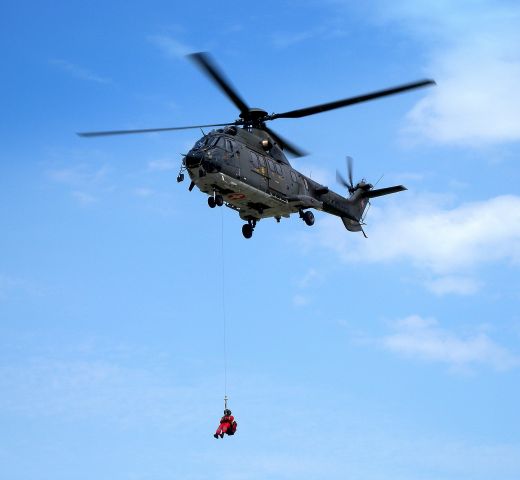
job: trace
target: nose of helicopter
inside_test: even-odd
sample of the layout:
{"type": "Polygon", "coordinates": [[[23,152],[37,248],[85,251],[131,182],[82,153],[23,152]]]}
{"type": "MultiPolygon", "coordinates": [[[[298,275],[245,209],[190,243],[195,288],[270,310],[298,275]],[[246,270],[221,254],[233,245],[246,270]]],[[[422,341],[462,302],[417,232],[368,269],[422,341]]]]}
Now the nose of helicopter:
{"type": "Polygon", "coordinates": [[[209,152],[198,152],[190,151],[185,158],[185,164],[187,168],[198,168],[202,166],[207,172],[216,172],[220,171],[221,167],[219,161],[218,155],[212,154],[209,152]]]}
{"type": "Polygon", "coordinates": [[[198,167],[202,163],[204,156],[203,152],[197,152],[191,151],[186,155],[185,160],[185,164],[187,168],[194,168],[198,167]]]}

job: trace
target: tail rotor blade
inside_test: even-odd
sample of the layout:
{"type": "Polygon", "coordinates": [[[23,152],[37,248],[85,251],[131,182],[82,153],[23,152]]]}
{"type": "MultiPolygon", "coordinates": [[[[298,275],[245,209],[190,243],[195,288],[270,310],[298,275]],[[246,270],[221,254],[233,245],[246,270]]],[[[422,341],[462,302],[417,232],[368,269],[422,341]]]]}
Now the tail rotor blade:
{"type": "Polygon", "coordinates": [[[353,161],[352,157],[348,156],[346,157],[347,163],[348,177],[350,184],[349,186],[349,190],[354,188],[353,185],[353,161]]]}
{"type": "Polygon", "coordinates": [[[336,179],[338,183],[347,188],[349,188],[349,185],[342,175],[340,173],[337,169],[336,172],[336,179]]]}
{"type": "Polygon", "coordinates": [[[347,188],[350,194],[354,193],[353,176],[353,161],[352,157],[348,156],[346,158],[348,178],[348,182],[337,169],[336,171],[336,178],[338,182],[343,186],[347,188]]]}

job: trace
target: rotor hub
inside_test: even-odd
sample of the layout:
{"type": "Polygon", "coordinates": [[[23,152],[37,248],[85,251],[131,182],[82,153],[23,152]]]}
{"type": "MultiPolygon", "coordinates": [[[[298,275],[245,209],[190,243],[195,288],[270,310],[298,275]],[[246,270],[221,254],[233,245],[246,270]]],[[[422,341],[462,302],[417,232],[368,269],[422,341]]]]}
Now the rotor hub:
{"type": "Polygon", "coordinates": [[[262,121],[267,115],[267,111],[264,110],[259,108],[249,108],[248,112],[244,112],[240,113],[240,118],[241,118],[246,121],[251,121],[252,123],[256,123],[262,121]]]}

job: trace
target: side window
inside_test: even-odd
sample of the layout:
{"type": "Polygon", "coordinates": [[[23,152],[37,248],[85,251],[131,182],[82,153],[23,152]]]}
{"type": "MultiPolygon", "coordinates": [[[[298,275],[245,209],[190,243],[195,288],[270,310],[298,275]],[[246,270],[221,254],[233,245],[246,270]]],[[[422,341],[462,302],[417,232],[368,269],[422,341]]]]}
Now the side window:
{"type": "Polygon", "coordinates": [[[221,148],[225,148],[225,141],[223,137],[219,137],[215,143],[214,145],[221,148]]]}
{"type": "Polygon", "coordinates": [[[283,176],[283,171],[280,165],[278,164],[276,164],[275,167],[276,167],[276,171],[279,175],[283,176]]]}
{"type": "Polygon", "coordinates": [[[275,168],[274,163],[270,160],[268,160],[269,168],[270,170],[274,172],[275,170],[276,172],[275,168]]]}
{"type": "Polygon", "coordinates": [[[233,153],[234,149],[234,145],[232,141],[228,139],[226,139],[226,149],[228,152],[233,153]]]}
{"type": "Polygon", "coordinates": [[[251,163],[253,167],[253,168],[257,168],[259,163],[258,161],[258,157],[257,157],[256,153],[255,153],[251,151],[250,154],[251,163]]]}
{"type": "Polygon", "coordinates": [[[296,175],[292,169],[290,172],[292,180],[295,182],[297,182],[297,179],[296,175]]]}
{"type": "Polygon", "coordinates": [[[264,167],[265,169],[266,165],[266,162],[265,157],[261,156],[259,156],[259,163],[260,167],[264,167]]]}

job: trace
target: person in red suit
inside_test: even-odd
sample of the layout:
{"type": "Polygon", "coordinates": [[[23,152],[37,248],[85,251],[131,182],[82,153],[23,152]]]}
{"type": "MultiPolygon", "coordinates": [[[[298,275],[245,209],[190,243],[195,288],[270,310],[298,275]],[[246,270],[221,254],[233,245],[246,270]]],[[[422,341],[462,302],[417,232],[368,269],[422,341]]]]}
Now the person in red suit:
{"type": "Polygon", "coordinates": [[[236,431],[237,426],[237,422],[235,421],[231,411],[232,410],[226,409],[224,411],[224,416],[221,418],[219,427],[218,427],[214,436],[216,438],[223,438],[225,433],[229,435],[233,435],[236,431]]]}

